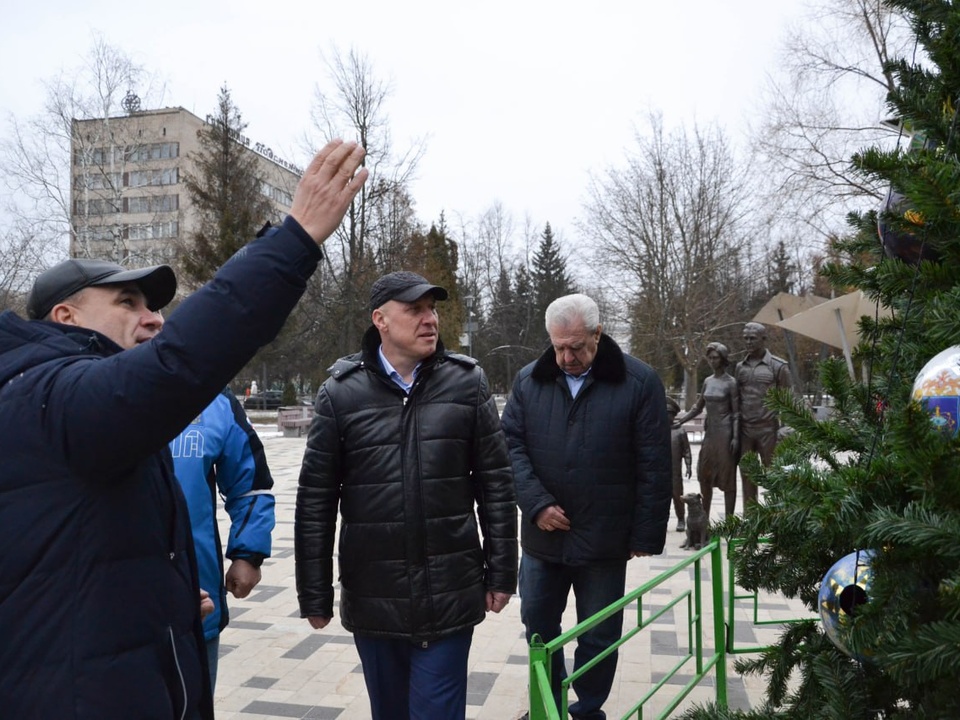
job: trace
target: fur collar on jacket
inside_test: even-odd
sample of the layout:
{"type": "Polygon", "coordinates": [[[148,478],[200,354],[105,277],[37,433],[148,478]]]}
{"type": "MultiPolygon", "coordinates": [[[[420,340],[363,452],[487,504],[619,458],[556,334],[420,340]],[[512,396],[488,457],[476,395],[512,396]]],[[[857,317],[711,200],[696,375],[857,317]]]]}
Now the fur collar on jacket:
{"type": "MultiPolygon", "coordinates": [[[[590,374],[596,381],[601,382],[619,383],[624,381],[626,376],[626,366],[622,350],[614,340],[607,335],[602,333],[598,345],[598,350],[591,367],[590,374]]],[[[531,374],[534,379],[541,382],[552,381],[563,373],[556,362],[556,354],[550,346],[536,362],[531,374]]]]}

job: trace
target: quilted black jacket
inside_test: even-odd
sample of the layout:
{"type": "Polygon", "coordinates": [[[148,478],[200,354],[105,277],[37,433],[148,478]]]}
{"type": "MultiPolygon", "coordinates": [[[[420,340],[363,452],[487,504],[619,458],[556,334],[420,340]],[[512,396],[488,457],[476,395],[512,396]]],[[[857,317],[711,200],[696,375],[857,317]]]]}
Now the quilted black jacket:
{"type": "Polygon", "coordinates": [[[295,529],[297,586],[302,616],[333,616],[333,556],[338,507],[341,515],[338,549],[341,621],[346,629],[359,634],[424,642],[437,639],[479,624],[484,619],[486,591],[514,593],[517,579],[517,515],[512,475],[505,441],[485,376],[472,358],[444,352],[442,347],[422,365],[409,397],[384,374],[378,358],[379,334],[372,326],[363,339],[363,352],[337,361],[319,393],[300,476],[295,529]]]}
{"type": "Polygon", "coordinates": [[[26,322],[10,312],[0,315],[0,669],[0,717],[69,720],[165,720],[214,717],[199,612],[199,588],[187,506],[174,475],[167,444],[202,411],[261,346],[273,339],[302,293],[321,256],[317,246],[292,219],[245,247],[219,271],[214,280],[182,303],[156,338],[127,351],[93,331],[42,321],[26,322]]]}

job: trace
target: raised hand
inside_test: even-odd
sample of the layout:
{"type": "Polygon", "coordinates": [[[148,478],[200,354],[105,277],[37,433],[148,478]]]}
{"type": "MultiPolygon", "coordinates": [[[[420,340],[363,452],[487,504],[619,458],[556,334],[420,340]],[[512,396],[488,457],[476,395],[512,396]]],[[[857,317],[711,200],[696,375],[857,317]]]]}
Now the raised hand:
{"type": "Polygon", "coordinates": [[[363,147],[354,142],[345,143],[338,139],[330,142],[315,156],[301,178],[293,198],[290,214],[318,244],[324,242],[338,227],[347,209],[369,175],[367,168],[359,168],[365,153],[363,147]]]}

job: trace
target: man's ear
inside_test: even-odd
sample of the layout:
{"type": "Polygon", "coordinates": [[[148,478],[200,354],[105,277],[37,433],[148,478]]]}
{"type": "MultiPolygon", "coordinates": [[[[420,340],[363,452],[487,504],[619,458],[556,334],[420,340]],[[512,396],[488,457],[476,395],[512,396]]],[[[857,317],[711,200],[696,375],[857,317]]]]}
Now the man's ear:
{"type": "Polygon", "coordinates": [[[372,313],[371,319],[374,326],[382,333],[385,329],[387,325],[384,314],[381,308],[377,308],[372,313]]]}
{"type": "Polygon", "coordinates": [[[597,328],[595,333],[597,339],[598,341],[602,333],[602,324],[598,323],[597,328]]]}
{"type": "Polygon", "coordinates": [[[77,318],[77,308],[71,305],[64,303],[59,303],[53,307],[47,317],[51,320],[60,324],[73,325],[79,325],[77,318]]]}

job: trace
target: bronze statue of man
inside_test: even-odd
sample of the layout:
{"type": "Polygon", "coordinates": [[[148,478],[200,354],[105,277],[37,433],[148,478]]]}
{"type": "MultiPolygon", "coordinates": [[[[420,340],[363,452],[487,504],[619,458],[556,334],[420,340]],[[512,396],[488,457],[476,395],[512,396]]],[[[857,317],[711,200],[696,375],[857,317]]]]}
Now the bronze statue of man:
{"type": "MultiPolygon", "coordinates": [[[[756,452],[764,465],[770,465],[778,437],[779,421],[777,414],[765,406],[765,396],[772,387],[790,389],[791,385],[789,367],[786,361],[771,354],[766,348],[767,334],[765,326],[756,322],[749,322],[744,325],[742,336],[747,356],[736,365],[735,374],[740,400],[740,453],[756,452]]],[[[741,467],[744,509],[751,502],[756,502],[758,493],[757,487],[743,472],[741,467]]]]}

